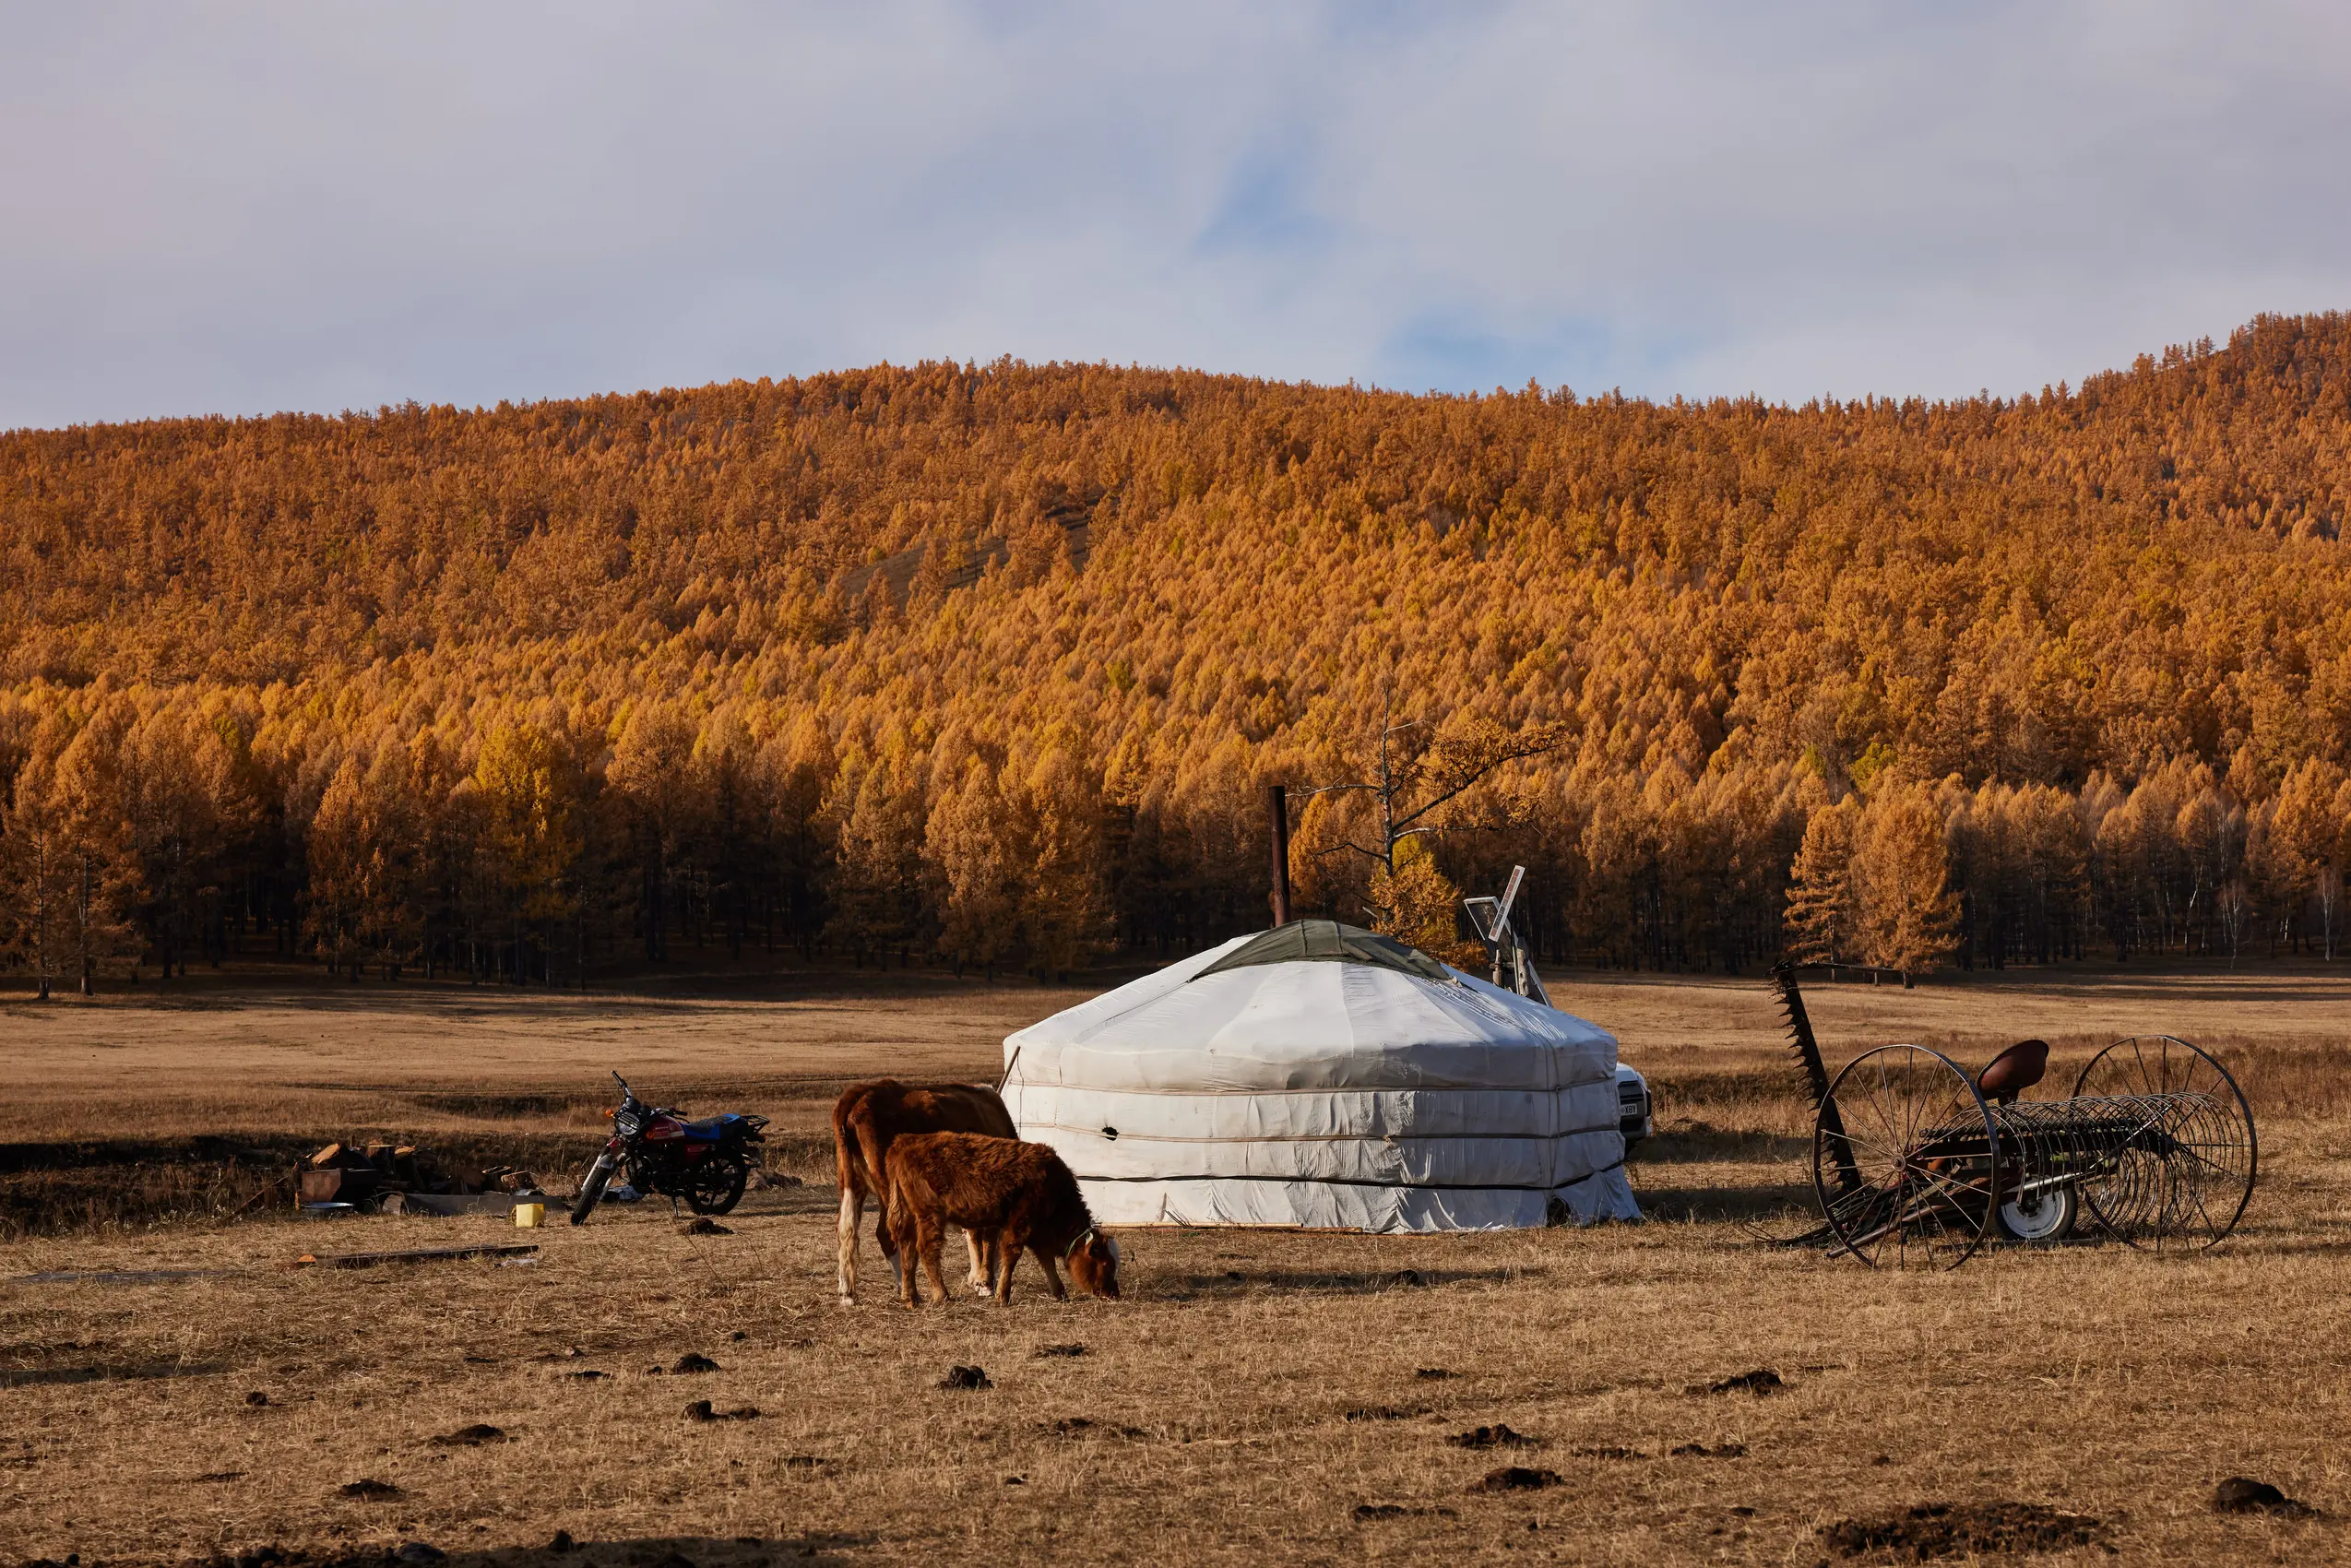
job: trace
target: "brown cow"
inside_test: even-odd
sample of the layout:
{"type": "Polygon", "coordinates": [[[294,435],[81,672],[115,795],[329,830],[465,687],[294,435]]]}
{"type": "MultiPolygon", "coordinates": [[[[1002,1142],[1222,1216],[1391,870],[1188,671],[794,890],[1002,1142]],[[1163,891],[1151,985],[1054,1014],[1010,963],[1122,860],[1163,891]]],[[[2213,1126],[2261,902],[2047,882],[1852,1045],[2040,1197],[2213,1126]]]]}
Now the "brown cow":
{"type": "MultiPolygon", "coordinates": [[[[1011,1139],[1018,1134],[1000,1097],[989,1087],[965,1084],[909,1085],[886,1078],[855,1084],[842,1093],[833,1111],[839,1200],[837,1287],[841,1305],[853,1303],[861,1218],[868,1194],[886,1206],[885,1158],[893,1140],[905,1134],[957,1131],[1011,1139]]],[[[986,1289],[990,1273],[980,1236],[969,1234],[970,1282],[975,1289],[986,1289]]],[[[877,1241],[886,1260],[900,1267],[885,1219],[877,1228],[877,1241]]]]}
{"type": "Polygon", "coordinates": [[[1057,1258],[1069,1264],[1072,1281],[1083,1290],[1117,1300],[1119,1253],[1115,1241],[1096,1228],[1074,1175],[1051,1147],[1039,1144],[952,1132],[902,1135],[893,1143],[885,1164],[889,1179],[886,1221],[899,1249],[901,1301],[910,1309],[921,1304],[915,1275],[919,1260],[943,1306],[948,1299],[940,1261],[944,1227],[949,1221],[987,1241],[994,1265],[993,1289],[999,1304],[1009,1303],[1013,1276],[1024,1249],[1035,1254],[1056,1301],[1066,1294],[1054,1265],[1057,1258]]]}

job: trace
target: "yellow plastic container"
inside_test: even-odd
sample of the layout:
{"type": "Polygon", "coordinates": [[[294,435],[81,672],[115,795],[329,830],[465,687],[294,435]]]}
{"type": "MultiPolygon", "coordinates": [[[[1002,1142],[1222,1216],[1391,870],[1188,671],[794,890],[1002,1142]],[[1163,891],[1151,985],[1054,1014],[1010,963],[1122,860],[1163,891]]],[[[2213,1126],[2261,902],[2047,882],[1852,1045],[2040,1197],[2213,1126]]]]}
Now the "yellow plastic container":
{"type": "Polygon", "coordinates": [[[515,1205],[513,1209],[514,1222],[517,1229],[533,1229],[540,1227],[544,1215],[544,1204],[538,1202],[522,1202],[515,1205]]]}

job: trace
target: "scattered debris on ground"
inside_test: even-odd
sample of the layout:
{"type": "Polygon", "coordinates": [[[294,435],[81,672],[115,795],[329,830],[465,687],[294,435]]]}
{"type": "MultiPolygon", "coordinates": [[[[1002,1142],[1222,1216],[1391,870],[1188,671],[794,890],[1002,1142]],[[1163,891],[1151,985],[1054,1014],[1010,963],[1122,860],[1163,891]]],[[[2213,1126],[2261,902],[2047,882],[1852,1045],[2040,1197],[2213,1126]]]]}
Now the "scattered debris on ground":
{"type": "Polygon", "coordinates": [[[1389,1406],[1376,1406],[1351,1408],[1344,1412],[1343,1419],[1348,1421],[1395,1420],[1412,1419],[1427,1413],[1422,1408],[1400,1408],[1389,1406]]]}
{"type": "Polygon", "coordinates": [[[314,1153],[296,1171],[294,1184],[297,1206],[311,1211],[342,1209],[398,1213],[506,1212],[517,1194],[540,1195],[538,1180],[531,1172],[505,1165],[468,1171],[450,1171],[433,1150],[414,1146],[374,1143],[362,1147],[336,1141],[314,1153]],[[485,1198],[479,1206],[430,1200],[485,1198]]]}
{"type": "Polygon", "coordinates": [[[471,1447],[507,1442],[509,1437],[501,1428],[484,1423],[475,1423],[452,1433],[429,1439],[430,1445],[440,1447],[471,1447]]]}
{"type": "Polygon", "coordinates": [[[259,1390],[247,1392],[243,1402],[249,1407],[257,1408],[267,1407],[271,1403],[267,1393],[259,1390]]]}
{"type": "Polygon", "coordinates": [[[735,1234],[732,1229],[706,1216],[680,1225],[678,1229],[681,1235],[693,1236],[704,1235],[719,1236],[735,1234]]]}
{"type": "Polygon", "coordinates": [[[1743,1443],[1728,1443],[1710,1448],[1703,1443],[1693,1442],[1676,1446],[1668,1451],[1668,1457],[1718,1458],[1741,1458],[1746,1456],[1748,1451],[1743,1443]]]}
{"type": "Polygon", "coordinates": [[[338,1493],[342,1497],[364,1501],[385,1501],[403,1496],[402,1490],[395,1484],[374,1479],[361,1479],[338,1487],[338,1493]]]}
{"type": "Polygon", "coordinates": [[[756,1420],[761,1413],[755,1406],[745,1406],[730,1411],[715,1410],[712,1401],[705,1399],[692,1402],[685,1407],[684,1415],[689,1421],[702,1422],[756,1420]]]}
{"type": "Polygon", "coordinates": [[[680,1357],[668,1370],[671,1374],[677,1375],[708,1373],[721,1370],[718,1364],[713,1360],[697,1352],[687,1352],[680,1357]]]}
{"type": "Polygon", "coordinates": [[[985,1390],[995,1386],[983,1369],[975,1365],[958,1365],[953,1366],[938,1385],[941,1389],[965,1391],[985,1390]]]}
{"type": "Polygon", "coordinates": [[[1685,1391],[1689,1393],[1719,1395],[1744,1392],[1762,1396],[1787,1386],[1780,1375],[1771,1369],[1756,1369],[1730,1376],[1710,1384],[1692,1385],[1685,1391]]]}
{"type": "Polygon", "coordinates": [[[1039,1359],[1055,1358],[1073,1358],[1083,1357],[1089,1352],[1085,1344],[1070,1343],[1049,1345],[1039,1348],[1036,1353],[1039,1359]]]}
{"type": "Polygon", "coordinates": [[[821,1456],[806,1455],[787,1455],[783,1461],[788,1470],[812,1471],[832,1462],[821,1456]]]}
{"type": "Polygon", "coordinates": [[[1849,1559],[1880,1552],[1914,1562],[1967,1554],[2048,1552],[2085,1546],[2111,1544],[2104,1522],[2091,1516],[2062,1512],[2041,1504],[2013,1502],[1990,1502],[1966,1504],[1929,1503],[1915,1506],[1902,1514],[1871,1520],[1844,1520],[1824,1531],[1823,1539],[1841,1555],[1849,1559]]]}
{"type": "Polygon", "coordinates": [[[1439,1381],[1451,1379],[1458,1375],[1448,1369],[1429,1367],[1416,1369],[1416,1379],[1425,1381],[1439,1381]]]}
{"type": "Polygon", "coordinates": [[[1476,1450],[1482,1450],[1499,1447],[1539,1446],[1543,1440],[1516,1432],[1506,1425],[1498,1423],[1491,1425],[1483,1425],[1449,1437],[1445,1441],[1452,1445],[1476,1450]]]}
{"type": "Polygon", "coordinates": [[[1561,1483],[1562,1479],[1558,1472],[1512,1465],[1491,1470],[1467,1489],[1472,1491],[1491,1493],[1521,1491],[1538,1490],[1561,1483]]]}
{"type": "Polygon", "coordinates": [[[1611,1460],[1646,1460],[1651,1456],[1644,1451],[1620,1445],[1591,1445],[1575,1448],[1573,1452],[1578,1457],[1611,1460]]]}
{"type": "Polygon", "coordinates": [[[2217,1513],[2263,1513],[2285,1516],[2310,1516],[2320,1512],[2311,1505],[2288,1497],[2274,1484],[2249,1478],[2234,1477],[2220,1481],[2213,1495],[2210,1505],[2217,1513]]]}
{"type": "Polygon", "coordinates": [[[1414,1516],[1458,1517],[1456,1511],[1446,1506],[1410,1506],[1394,1503],[1358,1503],[1352,1511],[1352,1518],[1359,1523],[1414,1516]]]}

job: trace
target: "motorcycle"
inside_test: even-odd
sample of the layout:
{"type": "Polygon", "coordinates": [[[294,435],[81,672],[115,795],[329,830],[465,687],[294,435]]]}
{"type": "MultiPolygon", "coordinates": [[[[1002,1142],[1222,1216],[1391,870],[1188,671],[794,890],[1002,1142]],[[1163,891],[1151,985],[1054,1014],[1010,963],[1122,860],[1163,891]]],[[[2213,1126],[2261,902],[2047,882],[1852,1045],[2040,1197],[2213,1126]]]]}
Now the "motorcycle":
{"type": "Polygon", "coordinates": [[[672,1109],[649,1106],[638,1099],[625,1079],[614,1072],[622,1095],[620,1106],[610,1113],[612,1134],[582,1182],[569,1219],[575,1227],[584,1223],[617,1173],[624,1169],[634,1189],[683,1200],[700,1215],[724,1215],[734,1207],[745,1189],[768,1118],[732,1112],[692,1122],[672,1109]]]}

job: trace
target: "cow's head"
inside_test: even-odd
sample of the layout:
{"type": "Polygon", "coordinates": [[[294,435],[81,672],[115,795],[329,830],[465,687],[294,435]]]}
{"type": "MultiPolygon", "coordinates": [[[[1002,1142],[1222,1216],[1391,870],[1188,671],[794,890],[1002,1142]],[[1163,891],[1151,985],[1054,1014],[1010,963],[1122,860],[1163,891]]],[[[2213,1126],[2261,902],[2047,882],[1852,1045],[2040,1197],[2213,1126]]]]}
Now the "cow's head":
{"type": "Polygon", "coordinates": [[[1072,1281],[1078,1289],[1113,1301],[1122,1297],[1117,1276],[1121,1257],[1117,1243],[1109,1236],[1090,1227],[1074,1241],[1064,1257],[1072,1281]]]}

